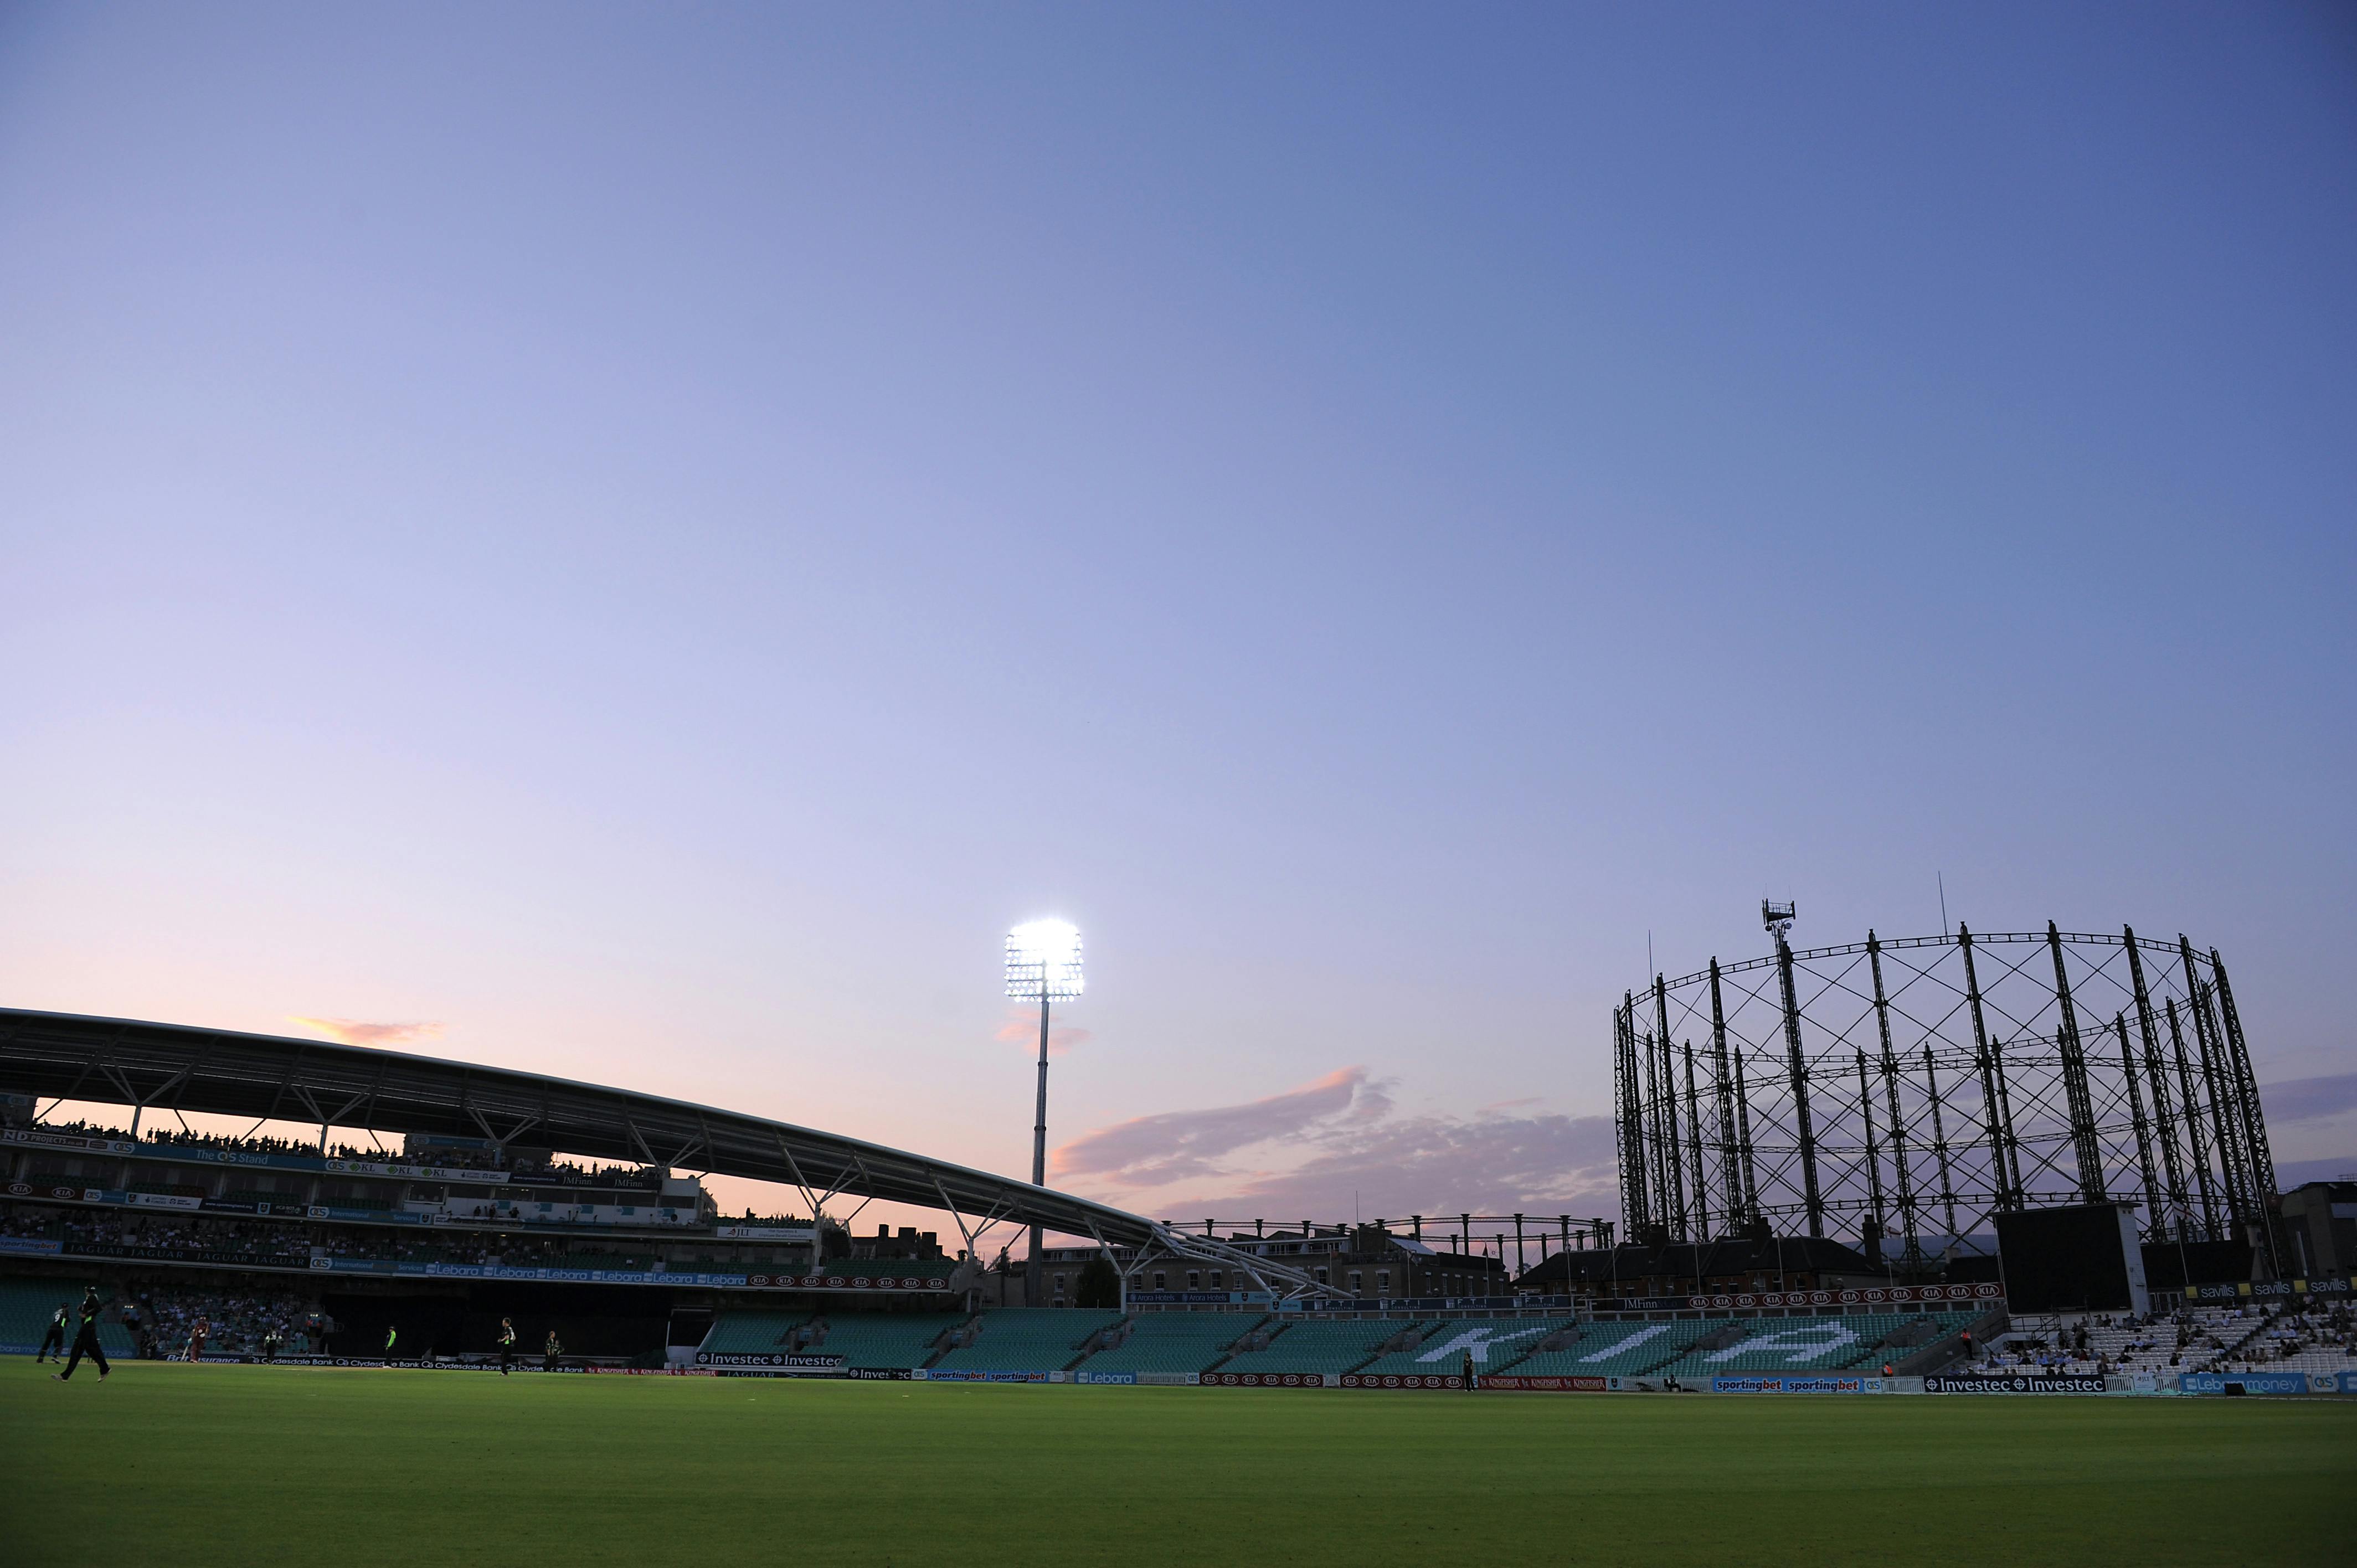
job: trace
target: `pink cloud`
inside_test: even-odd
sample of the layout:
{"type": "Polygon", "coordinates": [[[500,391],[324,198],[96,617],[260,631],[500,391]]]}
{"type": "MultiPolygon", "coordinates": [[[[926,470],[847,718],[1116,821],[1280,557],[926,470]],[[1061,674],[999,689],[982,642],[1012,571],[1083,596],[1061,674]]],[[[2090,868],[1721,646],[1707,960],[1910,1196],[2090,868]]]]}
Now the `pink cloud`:
{"type": "Polygon", "coordinates": [[[339,1043],[380,1048],[391,1048],[436,1038],[444,1033],[445,1026],[442,1022],[390,1023],[366,1022],[349,1019],[291,1015],[288,1021],[339,1043]]]}
{"type": "Polygon", "coordinates": [[[1140,1116],[1089,1133],[1054,1152],[1055,1173],[1130,1207],[1147,1202],[1157,1213],[1333,1219],[1356,1211],[1372,1219],[1458,1211],[1610,1216],[1618,1206],[1615,1140],[1610,1118],[1507,1114],[1534,1101],[1509,1101],[1464,1117],[1437,1114],[1395,1119],[1389,1087],[1352,1066],[1277,1095],[1242,1104],[1140,1116]]]}
{"type": "Polygon", "coordinates": [[[1391,1104],[1380,1087],[1370,1083],[1364,1067],[1350,1067],[1282,1093],[1243,1104],[1139,1117],[1087,1133],[1054,1151],[1051,1168],[1060,1176],[1093,1176],[1124,1187],[1150,1187],[1219,1173],[1216,1157],[1261,1144],[1302,1134],[1318,1122],[1332,1117],[1383,1116],[1391,1104]]]}

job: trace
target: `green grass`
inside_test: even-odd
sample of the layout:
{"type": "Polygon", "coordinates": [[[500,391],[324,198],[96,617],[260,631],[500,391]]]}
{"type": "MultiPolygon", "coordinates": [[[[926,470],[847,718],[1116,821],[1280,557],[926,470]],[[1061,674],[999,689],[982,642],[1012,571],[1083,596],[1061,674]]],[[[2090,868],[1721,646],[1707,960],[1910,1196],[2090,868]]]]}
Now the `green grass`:
{"type": "Polygon", "coordinates": [[[85,1370],[62,1387],[25,1358],[0,1359],[1,1561],[12,1567],[303,1563],[314,1568],[433,1568],[433,1564],[1125,1563],[2348,1563],[2357,1559],[2357,1402],[2325,1400],[1698,1397],[1206,1390],[588,1377],[126,1364],[102,1388],[85,1370]]]}

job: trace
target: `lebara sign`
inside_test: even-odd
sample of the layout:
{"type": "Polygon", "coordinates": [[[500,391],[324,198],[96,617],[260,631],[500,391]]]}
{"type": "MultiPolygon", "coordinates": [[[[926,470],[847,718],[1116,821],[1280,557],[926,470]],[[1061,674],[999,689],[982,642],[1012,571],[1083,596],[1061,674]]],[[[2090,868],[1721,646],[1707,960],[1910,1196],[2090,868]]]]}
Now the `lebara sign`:
{"type": "MultiPolygon", "coordinates": [[[[2249,1373],[2198,1373],[2179,1375],[2179,1391],[2189,1394],[2218,1394],[2233,1391],[2250,1394],[2287,1395],[2311,1392],[2309,1375],[2298,1372],[2256,1372],[2249,1373]]],[[[2329,1385],[2331,1380],[2329,1375],[2324,1380],[2329,1385]]],[[[2330,1387],[2317,1391],[2330,1391],[2330,1387]]]]}

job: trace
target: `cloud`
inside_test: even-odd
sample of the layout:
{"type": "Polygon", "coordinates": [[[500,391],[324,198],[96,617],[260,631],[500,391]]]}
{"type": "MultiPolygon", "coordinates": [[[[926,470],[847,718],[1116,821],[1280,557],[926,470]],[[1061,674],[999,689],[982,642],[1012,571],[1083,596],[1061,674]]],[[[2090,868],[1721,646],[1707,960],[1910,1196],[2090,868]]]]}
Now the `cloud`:
{"type": "Polygon", "coordinates": [[[446,1027],[442,1022],[389,1023],[366,1022],[349,1019],[291,1015],[288,1021],[339,1043],[380,1048],[392,1048],[439,1037],[446,1027]]]}
{"type": "Polygon", "coordinates": [[[1613,1121],[1598,1116],[1476,1114],[1470,1117],[1428,1115],[1336,1131],[1321,1137],[1317,1154],[1290,1169],[1254,1176],[1233,1191],[1233,1197],[1303,1217],[1335,1217],[1355,1199],[1358,1213],[1391,1219],[1446,1205],[1474,1212],[1612,1216],[1619,1208],[1613,1121]]]}
{"type": "Polygon", "coordinates": [[[1381,1086],[1371,1084],[1365,1068],[1350,1066],[1291,1090],[1243,1104],[1143,1116],[1092,1132],[1055,1150],[1051,1167],[1060,1176],[1093,1176],[1124,1187],[1152,1187],[1220,1173],[1218,1155],[1299,1134],[1329,1118],[1380,1119],[1391,1105],[1381,1086]]]}
{"type": "Polygon", "coordinates": [[[1610,1118],[1506,1114],[1529,1101],[1511,1102],[1467,1115],[1395,1116],[1389,1084],[1372,1079],[1364,1068],[1351,1066],[1276,1096],[1241,1104],[1140,1117],[1093,1132],[1055,1152],[1056,1174],[1132,1207],[1143,1200],[1159,1213],[1331,1219],[1356,1210],[1368,1218],[1403,1218],[1443,1204],[1460,1210],[1609,1216],[1617,1209],[1616,1144],[1610,1118]]]}
{"type": "MultiPolygon", "coordinates": [[[[1027,1009],[1017,1009],[996,1032],[994,1037],[998,1041],[1021,1046],[1028,1052],[1036,1052],[1039,1038],[1038,1015],[1027,1009]]],[[[1054,1025],[1051,1019],[1048,1053],[1051,1059],[1064,1056],[1076,1047],[1086,1043],[1092,1037],[1089,1029],[1054,1025]]]]}
{"type": "Polygon", "coordinates": [[[2278,1190],[2287,1192],[2308,1182],[2357,1180],[2357,1153],[2330,1158],[2276,1162],[2276,1168],[2278,1190]]]}
{"type": "Polygon", "coordinates": [[[2269,1121],[2285,1123],[2326,1119],[2357,1108],[2357,1072],[2290,1080],[2266,1086],[2260,1090],[2264,1110],[2269,1121]]]}

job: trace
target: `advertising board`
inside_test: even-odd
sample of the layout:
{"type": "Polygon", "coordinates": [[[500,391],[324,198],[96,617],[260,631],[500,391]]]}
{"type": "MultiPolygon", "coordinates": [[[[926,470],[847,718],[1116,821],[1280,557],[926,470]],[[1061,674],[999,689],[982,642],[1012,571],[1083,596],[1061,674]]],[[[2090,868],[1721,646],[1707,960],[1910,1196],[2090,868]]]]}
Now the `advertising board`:
{"type": "Polygon", "coordinates": [[[738,1353],[699,1351],[694,1356],[694,1365],[732,1368],[762,1368],[824,1373],[840,1372],[845,1366],[845,1358],[839,1355],[764,1352],[738,1353]]]}
{"type": "Polygon", "coordinates": [[[2101,1394],[2106,1391],[2105,1380],[2099,1375],[2018,1374],[1933,1374],[1923,1377],[1924,1392],[1933,1394],[2101,1394]]]}
{"type": "Polygon", "coordinates": [[[2309,1374],[2296,1372],[2184,1373],[2178,1380],[2179,1391],[2188,1394],[2222,1394],[2230,1392],[2274,1395],[2303,1394],[2312,1391],[2309,1374]]]}

